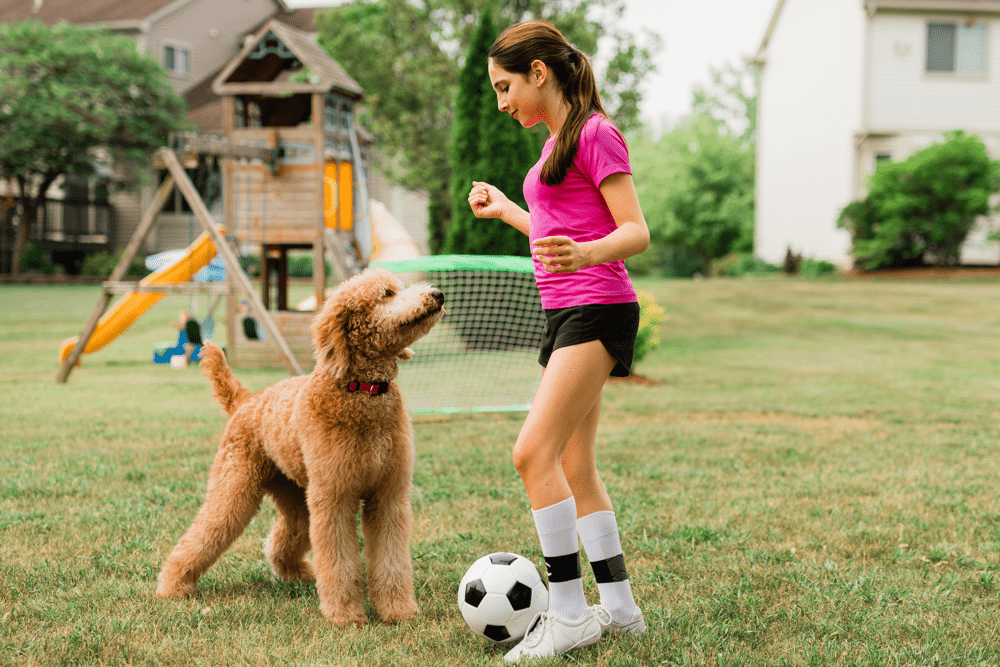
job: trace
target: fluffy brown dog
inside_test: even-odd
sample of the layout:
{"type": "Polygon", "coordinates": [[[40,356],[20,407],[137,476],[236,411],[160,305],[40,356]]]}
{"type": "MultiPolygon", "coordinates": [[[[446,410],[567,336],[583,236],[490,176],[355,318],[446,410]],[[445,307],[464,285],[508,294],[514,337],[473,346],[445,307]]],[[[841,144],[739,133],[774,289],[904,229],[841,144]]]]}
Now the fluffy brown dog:
{"type": "Polygon", "coordinates": [[[427,333],[443,316],[444,293],[423,283],[404,289],[398,278],[384,269],[369,269],[336,288],[310,327],[317,366],[310,375],[286,379],[253,395],[234,378],[219,347],[207,342],[201,354],[203,371],[212,382],[214,395],[230,416],[211,470],[204,505],[162,568],[156,593],[161,597],[186,597],[195,593],[198,579],[243,531],[268,493],[280,513],[263,547],[274,573],[283,580],[316,580],[322,615],[341,625],[364,623],[361,559],[356,536],[356,516],[361,506],[369,597],[378,616],[389,623],[416,615],[409,544],[414,451],[411,424],[394,378],[398,375],[397,358],[410,359],[409,345],[427,333]],[[313,562],[305,558],[311,546],[313,562]]]}

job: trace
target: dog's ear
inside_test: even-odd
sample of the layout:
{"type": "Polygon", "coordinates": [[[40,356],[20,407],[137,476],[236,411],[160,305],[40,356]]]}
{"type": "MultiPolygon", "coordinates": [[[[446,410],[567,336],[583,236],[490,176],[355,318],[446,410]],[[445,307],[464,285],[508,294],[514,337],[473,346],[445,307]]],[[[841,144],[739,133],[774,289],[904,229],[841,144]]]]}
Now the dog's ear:
{"type": "Polygon", "coordinates": [[[341,377],[346,373],[349,357],[346,339],[346,332],[350,311],[343,304],[335,303],[328,301],[319,315],[313,321],[310,328],[317,365],[325,365],[333,377],[341,377]]]}

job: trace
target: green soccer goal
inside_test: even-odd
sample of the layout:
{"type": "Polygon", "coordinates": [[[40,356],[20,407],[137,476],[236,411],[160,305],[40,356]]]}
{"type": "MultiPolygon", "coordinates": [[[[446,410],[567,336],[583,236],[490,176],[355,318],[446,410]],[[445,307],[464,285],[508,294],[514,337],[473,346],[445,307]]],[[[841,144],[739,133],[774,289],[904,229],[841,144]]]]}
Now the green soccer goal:
{"type": "Polygon", "coordinates": [[[427,335],[413,346],[414,359],[400,363],[399,382],[409,411],[414,414],[471,412],[522,411],[529,408],[541,377],[541,368],[538,363],[538,348],[544,326],[544,316],[538,291],[534,281],[532,260],[528,258],[499,256],[438,255],[409,260],[373,262],[372,266],[381,266],[401,275],[407,283],[425,280],[445,292],[446,315],[427,335]]]}

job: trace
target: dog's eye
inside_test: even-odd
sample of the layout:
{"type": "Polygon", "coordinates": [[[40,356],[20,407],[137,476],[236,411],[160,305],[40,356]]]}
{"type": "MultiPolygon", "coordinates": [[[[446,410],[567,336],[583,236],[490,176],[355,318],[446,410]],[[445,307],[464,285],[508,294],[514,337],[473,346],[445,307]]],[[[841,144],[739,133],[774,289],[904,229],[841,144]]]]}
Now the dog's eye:
{"type": "Polygon", "coordinates": [[[395,291],[389,288],[387,288],[383,294],[383,298],[391,298],[391,297],[395,296],[395,291]]]}

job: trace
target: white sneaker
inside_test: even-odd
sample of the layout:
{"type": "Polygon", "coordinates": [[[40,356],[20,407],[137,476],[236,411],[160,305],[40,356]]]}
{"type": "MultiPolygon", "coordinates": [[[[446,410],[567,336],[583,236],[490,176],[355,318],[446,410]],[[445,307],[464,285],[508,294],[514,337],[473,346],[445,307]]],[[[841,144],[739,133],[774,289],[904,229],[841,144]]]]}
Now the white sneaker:
{"type": "Polygon", "coordinates": [[[602,626],[592,608],[588,608],[582,618],[576,621],[567,621],[552,611],[541,612],[534,619],[522,641],[503,657],[505,662],[516,662],[522,658],[549,657],[592,645],[600,639],[602,634],[602,626]]]}
{"type": "Polygon", "coordinates": [[[599,604],[591,606],[600,623],[603,631],[612,634],[640,634],[646,631],[646,625],[641,611],[637,607],[627,622],[620,623],[613,620],[610,612],[605,608],[599,604]]]}

